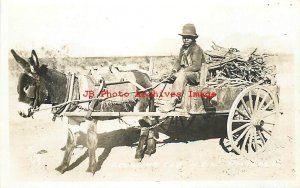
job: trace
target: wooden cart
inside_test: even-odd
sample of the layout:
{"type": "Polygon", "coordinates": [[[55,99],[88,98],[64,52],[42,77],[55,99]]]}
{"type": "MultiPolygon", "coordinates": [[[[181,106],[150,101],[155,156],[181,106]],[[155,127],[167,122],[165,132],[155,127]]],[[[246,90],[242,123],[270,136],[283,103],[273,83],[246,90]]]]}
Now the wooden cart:
{"type": "MultiPolygon", "coordinates": [[[[278,94],[279,88],[275,85],[257,85],[233,87],[223,87],[215,89],[206,86],[206,74],[208,73],[209,67],[203,67],[201,77],[201,85],[197,86],[187,86],[180,107],[175,109],[175,111],[167,113],[155,112],[93,112],[90,116],[115,116],[119,117],[126,116],[139,116],[186,117],[193,118],[196,116],[205,114],[224,115],[228,116],[227,123],[227,136],[232,149],[239,154],[247,155],[252,153],[256,153],[264,151],[266,145],[270,139],[273,133],[273,127],[278,123],[279,112],[278,101],[279,103],[278,94]],[[216,97],[211,99],[196,95],[200,92],[216,92],[216,97]],[[194,92],[196,96],[191,96],[194,92]]],[[[85,116],[86,112],[66,112],[65,116],[85,116]]]]}

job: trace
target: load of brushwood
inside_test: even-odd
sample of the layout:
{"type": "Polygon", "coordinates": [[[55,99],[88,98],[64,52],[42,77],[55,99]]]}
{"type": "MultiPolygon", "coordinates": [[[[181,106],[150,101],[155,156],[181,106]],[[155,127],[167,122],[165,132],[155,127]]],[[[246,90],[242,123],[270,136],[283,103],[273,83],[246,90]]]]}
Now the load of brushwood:
{"type": "Polygon", "coordinates": [[[255,84],[263,84],[276,85],[276,66],[269,66],[265,60],[267,56],[272,56],[272,54],[258,54],[256,49],[249,53],[244,53],[235,48],[225,48],[217,45],[213,42],[212,49],[205,52],[208,67],[207,86],[214,88],[228,87],[249,86],[255,84]]]}

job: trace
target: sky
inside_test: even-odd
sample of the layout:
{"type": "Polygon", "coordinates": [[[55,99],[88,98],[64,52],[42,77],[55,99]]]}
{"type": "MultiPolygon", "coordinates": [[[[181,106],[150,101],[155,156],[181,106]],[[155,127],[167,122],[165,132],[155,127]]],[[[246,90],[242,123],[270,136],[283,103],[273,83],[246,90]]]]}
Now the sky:
{"type": "Polygon", "coordinates": [[[123,56],[156,55],[177,55],[182,42],[179,34],[184,24],[193,23],[196,27],[199,37],[197,41],[204,50],[209,50],[213,41],[225,47],[235,47],[242,50],[246,50],[258,48],[271,53],[283,52],[288,53],[294,52],[297,39],[299,42],[299,20],[300,0],[255,0],[247,1],[229,0],[225,1],[219,0],[202,1],[198,0],[110,0],[42,0],[3,0],[5,8],[4,16],[7,20],[4,25],[7,38],[7,45],[8,49],[24,50],[39,49],[63,50],[71,56],[123,56]]]}

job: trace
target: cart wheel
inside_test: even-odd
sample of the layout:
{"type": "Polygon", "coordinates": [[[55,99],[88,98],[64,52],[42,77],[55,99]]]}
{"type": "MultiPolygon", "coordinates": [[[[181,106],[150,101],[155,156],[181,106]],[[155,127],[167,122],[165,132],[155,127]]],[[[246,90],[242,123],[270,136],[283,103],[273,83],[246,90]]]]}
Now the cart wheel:
{"type": "Polygon", "coordinates": [[[272,135],[273,127],[277,124],[278,120],[279,113],[278,104],[278,100],[277,96],[272,93],[267,87],[261,86],[252,86],[243,90],[237,97],[233,103],[231,108],[229,114],[227,122],[227,132],[228,138],[233,150],[239,154],[246,155],[246,156],[252,153],[256,153],[264,151],[267,143],[272,135]]]}

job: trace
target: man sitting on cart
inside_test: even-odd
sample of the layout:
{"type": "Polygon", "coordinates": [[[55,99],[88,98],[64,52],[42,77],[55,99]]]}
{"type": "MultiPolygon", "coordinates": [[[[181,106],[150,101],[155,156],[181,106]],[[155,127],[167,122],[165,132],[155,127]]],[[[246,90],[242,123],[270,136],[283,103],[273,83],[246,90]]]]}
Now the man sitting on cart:
{"type": "Polygon", "coordinates": [[[200,80],[200,74],[202,63],[205,63],[204,53],[200,46],[196,43],[196,39],[198,36],[194,25],[189,23],[184,25],[181,33],[183,44],[180,50],[179,56],[173,67],[171,73],[168,77],[168,81],[173,82],[172,88],[172,92],[178,93],[179,91],[181,94],[181,96],[172,97],[170,101],[165,105],[160,108],[160,112],[169,112],[175,110],[176,104],[180,103],[185,89],[186,84],[194,85],[198,85],[200,80]]]}

